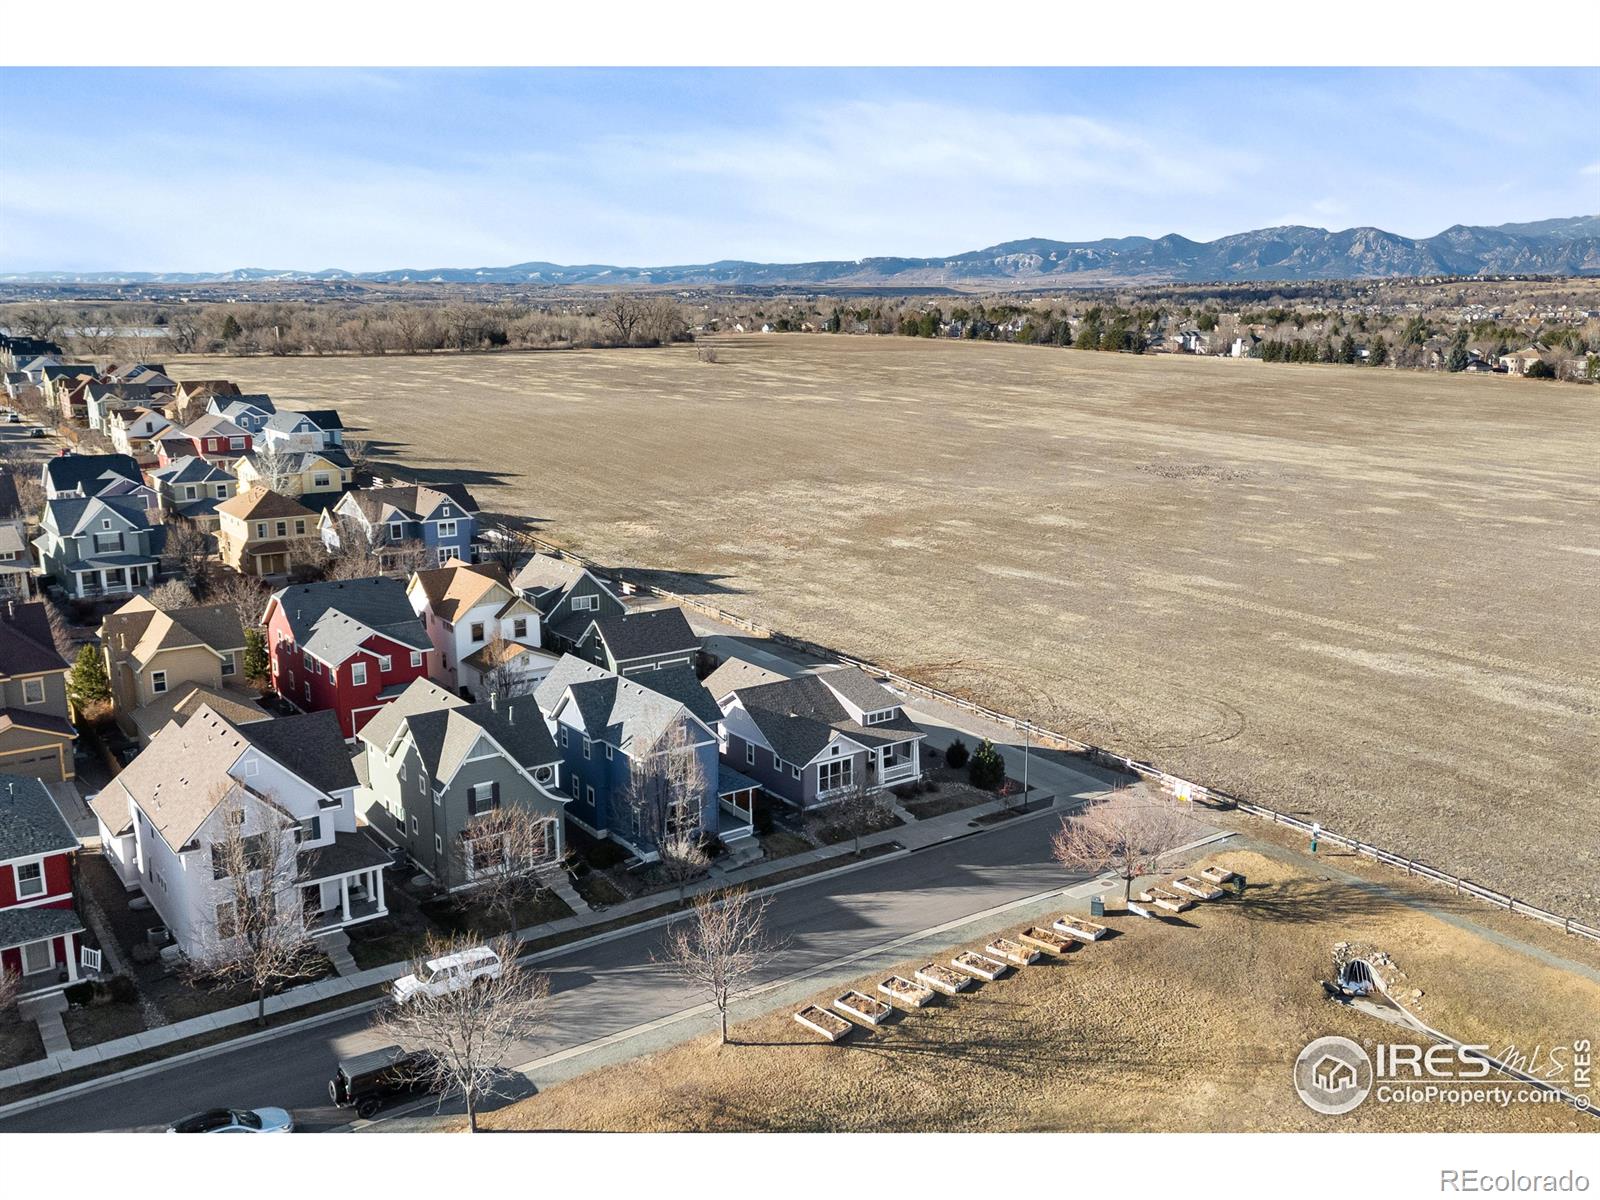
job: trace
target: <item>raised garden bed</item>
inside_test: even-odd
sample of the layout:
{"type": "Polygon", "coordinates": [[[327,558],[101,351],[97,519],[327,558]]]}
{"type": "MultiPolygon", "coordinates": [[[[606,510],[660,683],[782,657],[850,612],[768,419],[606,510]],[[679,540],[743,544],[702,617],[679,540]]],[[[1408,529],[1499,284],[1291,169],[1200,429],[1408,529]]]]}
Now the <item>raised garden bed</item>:
{"type": "Polygon", "coordinates": [[[1169,912],[1178,913],[1194,906],[1194,901],[1178,893],[1162,887],[1152,887],[1139,894],[1139,900],[1146,903],[1151,903],[1169,912]]]}
{"type": "Polygon", "coordinates": [[[848,1034],[853,1027],[850,1022],[830,1011],[815,1005],[810,1005],[794,1013],[795,1020],[831,1042],[837,1042],[848,1034]]]}
{"type": "Polygon", "coordinates": [[[1091,942],[1105,936],[1108,927],[1070,915],[1064,915],[1053,922],[1053,928],[1060,933],[1080,941],[1091,942]]]}
{"type": "Polygon", "coordinates": [[[970,976],[960,974],[945,967],[930,962],[915,972],[915,978],[934,990],[949,995],[953,995],[969,987],[973,981],[970,976]]]}
{"type": "Polygon", "coordinates": [[[1001,937],[992,941],[983,948],[986,954],[1003,962],[1016,966],[1026,966],[1036,962],[1040,952],[1011,939],[1001,937]]]}
{"type": "Polygon", "coordinates": [[[1140,917],[1147,919],[1155,919],[1157,915],[1152,909],[1138,903],[1130,901],[1127,906],[1129,912],[1140,917]]]}
{"type": "Polygon", "coordinates": [[[1219,899],[1225,894],[1222,889],[1201,879],[1191,876],[1179,876],[1172,881],[1172,886],[1175,890],[1207,901],[1219,899]]]}
{"type": "Polygon", "coordinates": [[[1006,964],[986,957],[975,952],[968,951],[960,954],[951,960],[952,965],[977,977],[989,981],[997,980],[1007,969],[1006,964]]]}
{"type": "Polygon", "coordinates": [[[1216,884],[1225,884],[1233,882],[1237,877],[1236,873],[1230,870],[1215,866],[1209,866],[1201,869],[1199,873],[1204,879],[1216,884]]]}
{"type": "Polygon", "coordinates": [[[931,1000],[933,994],[932,989],[897,975],[892,975],[878,983],[878,990],[885,995],[916,1007],[921,1007],[931,1000]]]}
{"type": "Polygon", "coordinates": [[[1026,944],[1056,955],[1064,955],[1074,939],[1039,926],[1032,926],[1019,933],[1018,940],[1026,944]]]}
{"type": "Polygon", "coordinates": [[[849,1016],[855,1017],[872,1025],[878,1025],[894,1011],[890,1005],[857,990],[850,990],[833,1001],[835,1008],[849,1016]]]}

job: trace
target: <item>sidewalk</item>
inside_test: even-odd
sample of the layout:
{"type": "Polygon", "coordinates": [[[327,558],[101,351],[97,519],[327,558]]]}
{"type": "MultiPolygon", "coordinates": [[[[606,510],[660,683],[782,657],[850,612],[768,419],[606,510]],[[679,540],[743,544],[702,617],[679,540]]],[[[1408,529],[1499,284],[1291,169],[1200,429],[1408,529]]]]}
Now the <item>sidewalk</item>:
{"type": "MultiPolygon", "coordinates": [[[[256,1005],[246,1004],[77,1050],[62,1049],[38,1061],[0,1071],[0,1090],[132,1054],[178,1043],[195,1036],[235,1025],[254,1025],[256,1005]]],[[[962,810],[862,837],[862,849],[895,845],[891,853],[847,862],[775,885],[774,890],[805,884],[871,866],[889,857],[913,853],[926,847],[1000,827],[975,825],[976,819],[1019,805],[1019,797],[962,810]]],[[[408,963],[394,963],[297,987],[266,999],[266,1013],[277,1014],[391,981],[408,971],[408,963]]],[[[852,841],[777,859],[763,860],[697,881],[683,889],[687,899],[734,884],[746,884],[795,869],[853,857],[852,841]]],[[[676,895],[665,891],[594,911],[582,907],[571,917],[517,931],[522,941],[581,934],[582,930],[611,925],[676,903],[676,895]]],[[[1014,822],[1037,819],[1078,804],[1078,795],[1062,799],[1037,787],[1030,793],[1031,810],[1009,819],[1014,822]]],[[[596,936],[618,938],[679,917],[675,910],[650,919],[632,922],[596,936]]],[[[527,956],[534,960],[564,952],[569,947],[559,946],[527,956]]]]}

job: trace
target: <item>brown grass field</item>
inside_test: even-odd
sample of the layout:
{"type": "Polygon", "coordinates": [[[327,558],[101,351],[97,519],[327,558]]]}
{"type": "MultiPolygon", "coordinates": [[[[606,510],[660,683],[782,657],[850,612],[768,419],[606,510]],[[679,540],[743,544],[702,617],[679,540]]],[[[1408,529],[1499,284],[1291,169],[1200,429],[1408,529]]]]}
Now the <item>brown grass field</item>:
{"type": "MultiPolygon", "coordinates": [[[[1322,1035],[1427,1046],[1427,1040],[1323,999],[1319,981],[1331,977],[1331,947],[1339,940],[1363,940],[1390,951],[1410,986],[1423,989],[1418,1014],[1434,1027],[1497,1054],[1595,1037],[1600,985],[1395,901],[1357,893],[1259,853],[1233,850],[1210,859],[1248,873],[1249,897],[1200,906],[1182,915],[1188,927],[1110,916],[1118,935],[896,1017],[875,1030],[859,1024],[847,1043],[829,1047],[792,1020],[795,1004],[735,1027],[728,1048],[710,1036],[568,1081],[486,1117],[488,1128],[648,1131],[706,1130],[979,1131],[1594,1131],[1596,1120],[1559,1105],[1380,1104],[1374,1096],[1350,1114],[1324,1117],[1303,1106],[1293,1091],[1290,1066],[1304,1044],[1322,1035]]],[[[850,985],[874,994],[883,970],[850,985]]],[[[809,998],[823,1005],[846,990],[842,984],[809,998]]],[[[907,976],[925,959],[893,968],[907,976]]]]}
{"type": "Polygon", "coordinates": [[[699,363],[694,349],[396,358],[213,359],[185,361],[179,374],[226,374],[295,406],[334,405],[416,473],[472,483],[487,508],[534,518],[547,535],[613,564],[675,572],[728,610],[883,663],[1094,741],[1594,922],[1600,910],[1600,388],[1360,369],[1114,355],[1019,346],[797,335],[723,339],[716,363],[699,363]]]}

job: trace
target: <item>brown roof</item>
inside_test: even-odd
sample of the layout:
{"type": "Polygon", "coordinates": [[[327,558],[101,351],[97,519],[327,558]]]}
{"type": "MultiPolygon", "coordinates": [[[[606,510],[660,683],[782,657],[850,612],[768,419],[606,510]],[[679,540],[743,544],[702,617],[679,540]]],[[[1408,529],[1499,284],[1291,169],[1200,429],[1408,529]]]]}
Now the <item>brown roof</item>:
{"type": "Polygon", "coordinates": [[[230,605],[194,606],[162,612],[143,597],[135,597],[102,620],[101,639],[114,654],[126,653],[141,663],[147,663],[161,650],[200,643],[216,650],[241,650],[244,646],[244,634],[235,609],[230,605]]]}
{"type": "Polygon", "coordinates": [[[240,394],[239,386],[227,380],[220,379],[216,380],[200,380],[180,381],[177,386],[180,394],[186,398],[216,395],[225,396],[236,396],[240,394]]]}
{"type": "Polygon", "coordinates": [[[181,685],[152,703],[136,710],[131,715],[135,726],[148,738],[152,738],[174,720],[181,724],[205,706],[237,727],[273,718],[256,704],[251,694],[230,689],[214,689],[193,682],[181,685]]]}
{"type": "Polygon", "coordinates": [[[423,591],[431,611],[442,620],[454,622],[459,614],[469,610],[482,601],[485,595],[497,587],[509,590],[503,571],[496,566],[467,564],[457,559],[452,560],[442,567],[417,572],[414,581],[423,591]]]}
{"type": "Polygon", "coordinates": [[[216,512],[248,520],[253,519],[288,517],[316,517],[315,513],[294,499],[271,490],[261,485],[257,485],[217,505],[216,512]]]}

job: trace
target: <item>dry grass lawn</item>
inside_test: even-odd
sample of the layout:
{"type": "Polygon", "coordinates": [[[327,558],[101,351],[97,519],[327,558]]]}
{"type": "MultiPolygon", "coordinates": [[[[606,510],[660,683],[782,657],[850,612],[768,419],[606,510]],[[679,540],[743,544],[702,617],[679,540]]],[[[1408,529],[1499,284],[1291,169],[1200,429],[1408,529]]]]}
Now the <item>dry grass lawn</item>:
{"type": "Polygon", "coordinates": [[[547,533],[610,563],[675,571],[726,608],[1034,717],[1070,733],[1424,859],[1564,912],[1599,920],[1600,635],[1594,598],[1600,594],[1600,388],[1358,369],[1112,355],[1018,346],[794,335],[723,340],[717,364],[698,363],[693,349],[429,358],[192,360],[179,373],[229,376],[299,406],[335,405],[421,474],[472,483],[488,508],[544,521],[547,533]]]}
{"type": "MultiPolygon", "coordinates": [[[[487,1117],[491,1129],[956,1131],[1581,1130],[1600,1128],[1564,1106],[1467,1107],[1366,1104],[1344,1117],[1324,1117],[1302,1106],[1292,1089],[1290,1066],[1304,1043],[1334,1032],[1363,1041],[1410,1041],[1402,1031],[1325,1001],[1320,990],[1337,940],[1366,940],[1390,951],[1412,985],[1424,989],[1423,1019],[1467,1041],[1524,1048],[1600,1035],[1600,983],[1550,967],[1405,906],[1372,900],[1252,852],[1235,850],[1210,859],[1249,874],[1249,900],[1204,905],[1183,915],[1190,928],[1112,916],[1118,935],[898,1017],[875,1031],[859,1025],[845,1045],[827,1046],[792,1020],[793,1005],[735,1028],[736,1045],[720,1048],[711,1037],[571,1080],[487,1117]]],[[[854,984],[872,994],[881,971],[854,984]]],[[[823,1004],[846,989],[838,986],[811,998],[823,1004]]],[[[895,968],[908,976],[922,960],[895,968]]]]}

